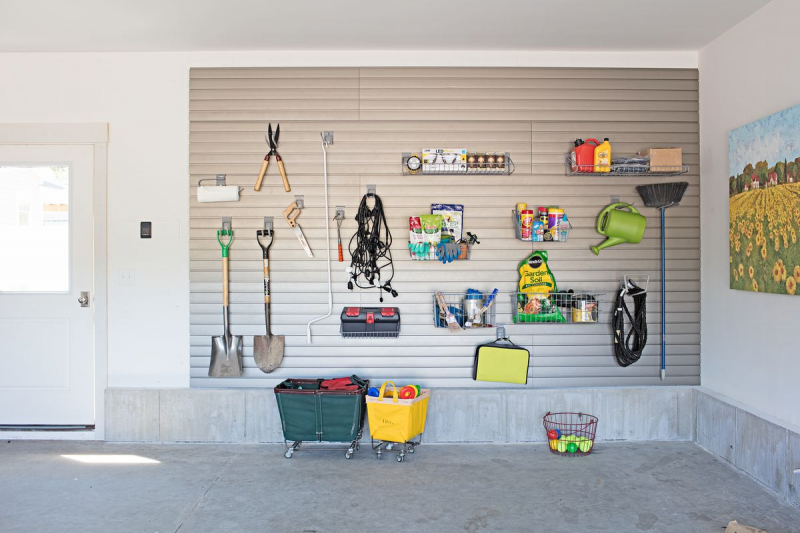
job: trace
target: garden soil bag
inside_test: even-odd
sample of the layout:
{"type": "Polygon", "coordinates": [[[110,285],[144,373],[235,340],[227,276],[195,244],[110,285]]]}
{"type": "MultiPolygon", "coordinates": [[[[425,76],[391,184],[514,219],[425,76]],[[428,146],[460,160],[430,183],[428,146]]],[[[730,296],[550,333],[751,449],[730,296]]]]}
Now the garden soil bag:
{"type": "Polygon", "coordinates": [[[565,319],[558,307],[550,300],[550,295],[558,290],[555,278],[547,265],[548,255],[546,251],[535,251],[518,265],[518,269],[520,276],[517,298],[517,310],[514,316],[514,323],[534,323],[538,322],[553,323],[564,323],[565,319]]]}

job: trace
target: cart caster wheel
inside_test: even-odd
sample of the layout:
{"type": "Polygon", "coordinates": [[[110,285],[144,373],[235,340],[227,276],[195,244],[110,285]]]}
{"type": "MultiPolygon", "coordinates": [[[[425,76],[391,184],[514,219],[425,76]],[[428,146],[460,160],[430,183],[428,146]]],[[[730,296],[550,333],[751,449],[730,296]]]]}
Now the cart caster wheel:
{"type": "Polygon", "coordinates": [[[378,453],[377,455],[376,453],[377,460],[382,460],[382,453],[378,453]]]}
{"type": "Polygon", "coordinates": [[[293,451],[291,450],[287,451],[286,451],[284,455],[285,458],[289,459],[292,457],[293,453],[293,451]]]}
{"type": "Polygon", "coordinates": [[[408,450],[408,453],[412,454],[415,453],[415,449],[414,446],[410,446],[408,450]]]}
{"type": "Polygon", "coordinates": [[[345,455],[346,459],[351,459],[352,455],[352,453],[351,451],[347,451],[345,455]]]}
{"type": "Polygon", "coordinates": [[[360,450],[360,444],[356,444],[356,451],[360,450]]]}
{"type": "Polygon", "coordinates": [[[397,457],[397,461],[399,462],[403,462],[404,460],[404,456],[402,455],[398,455],[397,457]]]}

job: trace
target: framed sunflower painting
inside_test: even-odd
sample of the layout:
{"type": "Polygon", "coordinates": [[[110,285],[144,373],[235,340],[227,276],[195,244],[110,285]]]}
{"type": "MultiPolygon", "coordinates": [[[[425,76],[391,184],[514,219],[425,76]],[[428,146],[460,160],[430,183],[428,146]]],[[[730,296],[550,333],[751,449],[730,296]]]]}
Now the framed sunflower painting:
{"type": "Polygon", "coordinates": [[[729,132],[729,190],[730,288],[740,290],[792,295],[800,295],[800,245],[798,239],[800,232],[800,104],[733,130],[729,132]]]}

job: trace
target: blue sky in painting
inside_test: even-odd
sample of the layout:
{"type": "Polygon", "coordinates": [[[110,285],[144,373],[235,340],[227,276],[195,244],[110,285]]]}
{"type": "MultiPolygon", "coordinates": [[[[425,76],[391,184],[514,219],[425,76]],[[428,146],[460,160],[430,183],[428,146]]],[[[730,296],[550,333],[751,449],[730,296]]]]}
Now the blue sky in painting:
{"type": "Polygon", "coordinates": [[[780,161],[787,160],[791,161],[800,156],[800,105],[796,105],[733,130],[729,132],[729,176],[739,174],[748,163],[754,164],[765,159],[771,166],[780,161]]]}

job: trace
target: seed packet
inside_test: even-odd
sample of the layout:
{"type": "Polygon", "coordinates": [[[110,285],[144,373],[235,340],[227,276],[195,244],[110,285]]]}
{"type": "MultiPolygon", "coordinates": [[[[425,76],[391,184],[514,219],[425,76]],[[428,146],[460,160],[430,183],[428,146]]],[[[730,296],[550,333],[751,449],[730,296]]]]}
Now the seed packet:
{"type": "Polygon", "coordinates": [[[423,232],[424,241],[429,243],[435,248],[441,240],[442,216],[440,215],[430,214],[432,215],[421,215],[420,219],[423,232]]]}
{"type": "Polygon", "coordinates": [[[463,236],[463,218],[464,206],[459,204],[431,204],[431,214],[442,215],[442,232],[446,232],[453,236],[455,241],[461,240],[463,236]]]}

